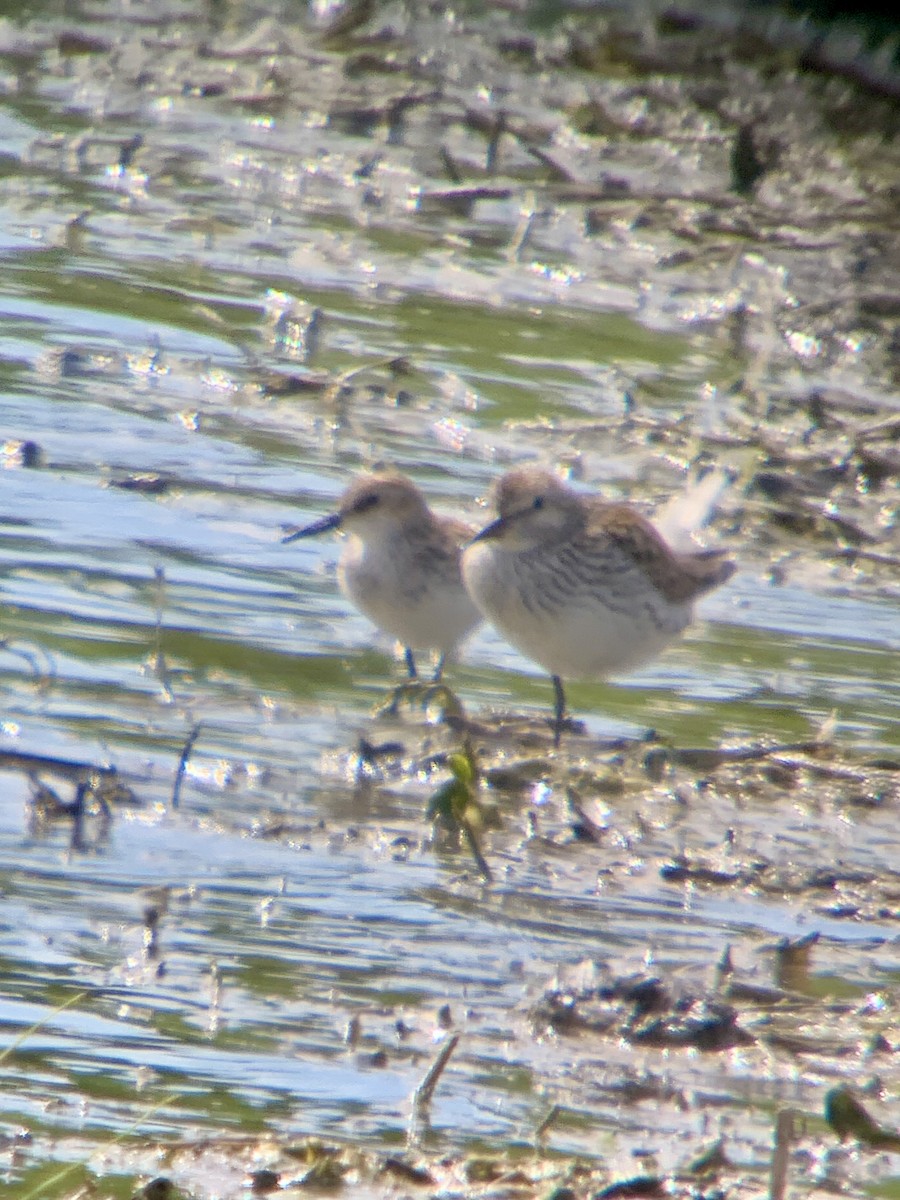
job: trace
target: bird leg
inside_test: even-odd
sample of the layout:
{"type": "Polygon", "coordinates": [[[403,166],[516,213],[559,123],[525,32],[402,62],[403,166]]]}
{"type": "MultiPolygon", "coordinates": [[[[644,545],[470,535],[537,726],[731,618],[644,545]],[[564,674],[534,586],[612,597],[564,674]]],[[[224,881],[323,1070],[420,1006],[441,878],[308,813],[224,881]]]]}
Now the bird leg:
{"type": "Polygon", "coordinates": [[[408,679],[392,688],[390,700],[377,709],[378,714],[393,717],[397,715],[402,702],[415,703],[429,686],[423,683],[420,679],[413,650],[408,646],[403,648],[408,674],[408,679]]]}

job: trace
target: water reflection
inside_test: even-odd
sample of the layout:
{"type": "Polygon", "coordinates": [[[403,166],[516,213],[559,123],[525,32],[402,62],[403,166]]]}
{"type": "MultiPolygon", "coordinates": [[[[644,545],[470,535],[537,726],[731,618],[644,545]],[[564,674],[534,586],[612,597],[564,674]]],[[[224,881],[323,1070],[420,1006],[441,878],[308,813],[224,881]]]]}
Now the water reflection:
{"type": "MultiPolygon", "coordinates": [[[[763,1042],[725,1056],[659,1055],[615,1039],[578,1045],[535,1036],[530,1014],[550,975],[586,957],[703,980],[728,944],[753,982],[772,985],[766,944],[816,924],[818,962],[857,993],[894,986],[893,899],[880,891],[898,847],[887,761],[895,754],[900,704],[896,590],[826,556],[824,542],[782,542],[758,512],[716,530],[742,557],[742,574],[703,607],[709,620],[657,665],[618,684],[575,684],[570,699],[596,737],[656,729],[680,746],[756,738],[803,742],[835,712],[839,734],[882,767],[780,758],[752,774],[618,782],[621,766],[585,749],[581,778],[559,777],[542,740],[547,683],[488,629],[477,634],[451,676],[467,712],[480,719],[511,712],[532,722],[510,765],[529,759],[549,801],[523,786],[494,794],[500,821],[486,836],[497,885],[486,888],[463,849],[433,832],[423,816],[454,732],[411,711],[393,725],[370,715],[395,671],[393,652],[338,595],[333,544],[281,547],[281,527],[314,517],[358,468],[389,460],[414,475],[438,507],[477,519],[490,480],[508,463],[549,457],[613,493],[661,501],[682,485],[715,380],[732,381],[734,347],[711,327],[685,327],[685,311],[720,312],[745,265],[728,248],[726,277],[659,266],[668,233],[629,211],[594,214],[593,232],[562,197],[554,220],[537,220],[522,254],[509,253],[522,196],[488,199],[464,217],[410,199],[411,185],[434,188],[432,127],[415,123],[374,184],[363,162],[373,139],[315,123],[305,109],[276,118],[172,84],[147,99],[137,70],[115,74],[118,102],[79,56],[65,61],[44,45],[48,63],[0,100],[6,182],[0,234],[0,436],[41,448],[33,467],[13,450],[0,473],[0,759],[4,788],[0,811],[0,1028],[5,1046],[40,1023],[1,1064],[5,1121],[92,1139],[129,1128],[144,1097],[162,1102],[147,1127],[163,1134],[226,1125],[402,1136],[411,1093],[451,1025],[466,1034],[432,1116],[447,1140],[524,1136],[558,1097],[575,1115],[555,1144],[596,1153],[596,1127],[685,1134],[670,1096],[695,1092],[758,1106],[745,1134],[761,1162],[773,1098],[802,1104],[835,1063],[816,1057],[806,1083],[763,1042]],[[115,768],[136,794],[74,842],[70,812],[30,827],[34,786],[14,752],[115,768]],[[584,844],[565,806],[567,785],[609,804],[607,842],[584,844]],[[354,757],[360,736],[398,741],[400,769],[358,783],[354,757]],[[321,314],[315,345],[301,328],[278,331],[273,292],[321,314]],[[621,1088],[667,1074],[647,1111],[626,1111],[621,1088]],[[180,752],[200,721],[177,811],[171,802],[180,752]],[[168,889],[148,950],[147,889],[168,889]],[[129,163],[119,160],[139,124],[146,138],[129,163]],[[810,848],[836,875],[811,878],[810,848]],[[714,888],[689,875],[696,863],[720,881],[714,888]],[[788,582],[772,586],[773,558],[788,582]]],[[[125,14],[118,29],[155,79],[155,53],[125,14]]],[[[484,147],[458,115],[448,124],[458,159],[484,147]]],[[[510,174],[531,184],[534,159],[517,147],[510,174]]],[[[76,780],[36,771],[69,804],[76,780]]],[[[324,54],[328,90],[347,84],[324,54]]],[[[190,55],[184,78],[215,59],[190,55]]],[[[776,359],[774,382],[792,383],[776,359]]]]}

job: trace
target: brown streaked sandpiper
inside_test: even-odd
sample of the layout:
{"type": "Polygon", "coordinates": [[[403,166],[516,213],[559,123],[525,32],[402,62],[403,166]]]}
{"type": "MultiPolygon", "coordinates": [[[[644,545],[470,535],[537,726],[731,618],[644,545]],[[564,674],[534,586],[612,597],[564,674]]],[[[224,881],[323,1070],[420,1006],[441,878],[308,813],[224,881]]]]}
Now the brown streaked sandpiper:
{"type": "Polygon", "coordinates": [[[339,587],[351,602],[381,630],[402,643],[410,679],[418,678],[414,650],[438,651],[439,657],[434,679],[440,681],[445,659],[483,619],[461,580],[460,547],[472,538],[473,530],[460,521],[433,513],[415,483],[397,472],[362,474],[351,481],[333,513],[283,537],[283,543],[333,530],[343,530],[349,535],[338,565],[339,587]]]}
{"type": "Polygon", "coordinates": [[[626,672],[656,657],[691,621],[694,600],[726,581],[736,568],[718,549],[677,553],[639,512],[629,505],[575,492],[548,470],[521,467],[499,478],[493,496],[498,516],[464,548],[462,571],[470,595],[486,618],[517,650],[550,672],[555,690],[554,740],[557,746],[565,723],[564,679],[591,678],[626,672]]]}

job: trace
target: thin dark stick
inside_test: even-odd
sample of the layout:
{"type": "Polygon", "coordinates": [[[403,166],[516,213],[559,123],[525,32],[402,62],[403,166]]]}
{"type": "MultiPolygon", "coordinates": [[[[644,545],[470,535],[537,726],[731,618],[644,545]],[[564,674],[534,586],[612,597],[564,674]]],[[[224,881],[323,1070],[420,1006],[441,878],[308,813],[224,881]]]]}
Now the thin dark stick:
{"type": "Polygon", "coordinates": [[[79,852],[87,848],[84,835],[85,800],[90,787],[89,782],[82,782],[77,785],[76,794],[71,806],[71,811],[73,822],[71,841],[71,848],[79,852]]]}
{"type": "Polygon", "coordinates": [[[96,765],[92,763],[49,756],[8,750],[0,750],[0,766],[6,769],[15,769],[32,773],[43,772],[59,777],[79,782],[86,776],[96,775],[103,777],[115,778],[118,774],[114,767],[96,765]]]}
{"type": "Polygon", "coordinates": [[[535,1131],[535,1139],[540,1140],[545,1136],[551,1126],[556,1120],[560,1113],[561,1109],[559,1104],[553,1104],[545,1116],[538,1125],[535,1131]]]}
{"type": "Polygon", "coordinates": [[[460,1037],[460,1033],[454,1033],[443,1046],[434,1062],[419,1085],[414,1091],[412,1099],[414,1112],[420,1115],[427,1109],[430,1104],[438,1082],[458,1044],[460,1037]]]}
{"type": "Polygon", "coordinates": [[[774,1143],[770,1177],[769,1200],[784,1200],[787,1187],[791,1145],[795,1136],[794,1111],[789,1109],[783,1109],[778,1112],[776,1117],[774,1143]]]}
{"type": "Polygon", "coordinates": [[[566,706],[564,689],[562,680],[559,675],[554,675],[552,679],[555,695],[555,714],[554,737],[554,745],[559,748],[565,717],[565,712],[566,706]]]}
{"type": "Polygon", "coordinates": [[[471,852],[482,875],[487,882],[493,882],[493,875],[491,869],[480,848],[475,832],[467,822],[461,822],[461,826],[467,843],[471,852]]]}
{"type": "Polygon", "coordinates": [[[170,806],[173,810],[178,808],[182,785],[189,759],[202,728],[202,722],[197,722],[190,731],[183,747],[174,780],[170,806]]]}

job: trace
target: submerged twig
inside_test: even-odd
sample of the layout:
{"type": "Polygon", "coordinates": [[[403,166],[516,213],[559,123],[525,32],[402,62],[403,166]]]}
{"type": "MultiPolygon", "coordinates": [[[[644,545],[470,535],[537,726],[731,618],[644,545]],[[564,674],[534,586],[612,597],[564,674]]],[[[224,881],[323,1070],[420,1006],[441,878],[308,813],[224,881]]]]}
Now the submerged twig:
{"type": "Polygon", "coordinates": [[[383,357],[349,368],[335,376],[326,391],[325,400],[334,398],[358,377],[370,372],[387,368],[396,376],[404,374],[411,370],[409,362],[401,356],[392,355],[383,357]]]}
{"type": "Polygon", "coordinates": [[[821,754],[828,744],[818,739],[767,745],[756,745],[725,748],[692,748],[682,749],[661,747],[660,751],[678,765],[684,766],[699,770],[712,770],[724,764],[760,761],[783,753],[794,753],[821,754]]]}
{"type": "Polygon", "coordinates": [[[116,778],[118,773],[115,767],[98,765],[88,762],[63,758],[57,756],[36,754],[14,750],[1,749],[0,754],[0,769],[17,769],[33,774],[46,774],[78,782],[94,777],[105,778],[116,778]]]}
{"type": "Polygon", "coordinates": [[[0,638],[0,650],[4,651],[12,656],[20,658],[27,663],[39,684],[44,685],[55,676],[56,670],[54,661],[46,651],[42,651],[47,663],[47,670],[42,670],[38,662],[37,655],[26,649],[21,648],[7,638],[0,638]]]}
{"type": "Polygon", "coordinates": [[[900,569],[900,556],[866,550],[855,547],[843,547],[834,551],[834,556],[848,560],[851,564],[858,560],[868,561],[876,564],[900,569]]]}

